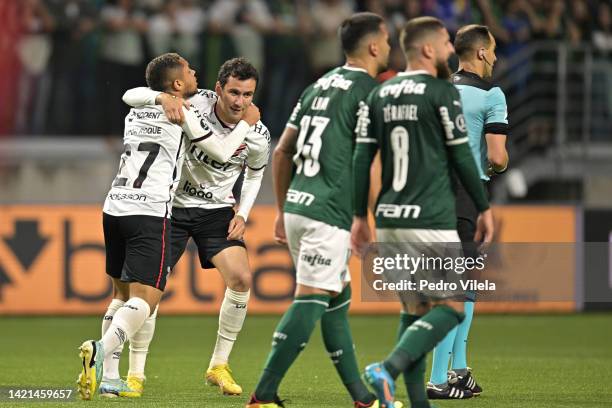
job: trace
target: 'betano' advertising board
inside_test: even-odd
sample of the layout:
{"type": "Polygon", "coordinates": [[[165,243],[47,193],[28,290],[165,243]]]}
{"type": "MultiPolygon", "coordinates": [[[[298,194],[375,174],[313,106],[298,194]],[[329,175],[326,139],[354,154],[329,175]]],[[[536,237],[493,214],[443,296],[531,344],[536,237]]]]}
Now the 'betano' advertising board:
{"type": "MultiPolygon", "coordinates": [[[[110,281],[105,273],[105,260],[101,208],[94,206],[0,206],[0,315],[89,314],[102,313],[107,307],[111,294],[110,281]]],[[[249,313],[282,313],[290,304],[295,285],[295,273],[287,248],[273,242],[272,231],[275,209],[270,206],[258,206],[252,212],[245,238],[247,245],[253,280],[249,313]]],[[[161,306],[162,314],[216,314],[225,292],[224,284],[216,269],[200,269],[196,248],[191,246],[171,273],[161,306]]],[[[495,208],[497,228],[496,241],[537,243],[574,242],[576,238],[576,208],[570,207],[515,206],[495,208]]],[[[522,302],[483,302],[477,306],[480,312],[574,311],[577,303],[573,299],[561,302],[536,301],[522,302]]],[[[397,313],[400,307],[397,302],[374,302],[361,300],[361,270],[359,258],[352,257],[350,261],[353,292],[351,312],[364,314],[397,313]]],[[[570,292],[575,285],[576,261],[565,259],[563,284],[570,292]]]]}

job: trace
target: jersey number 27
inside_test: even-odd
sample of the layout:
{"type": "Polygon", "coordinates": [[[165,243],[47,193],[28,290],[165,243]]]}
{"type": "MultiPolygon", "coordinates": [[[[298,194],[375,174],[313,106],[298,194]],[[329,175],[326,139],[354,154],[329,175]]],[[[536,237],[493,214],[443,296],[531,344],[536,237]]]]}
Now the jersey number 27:
{"type": "MultiPolygon", "coordinates": [[[[140,189],[148,174],[149,170],[159,153],[160,149],[160,145],[152,142],[144,142],[139,144],[137,150],[140,151],[149,152],[140,169],[137,177],[131,186],[134,188],[140,189]]],[[[126,186],[128,183],[128,177],[122,177],[121,174],[127,160],[131,157],[132,153],[130,145],[126,145],[121,160],[121,162],[118,174],[113,183],[113,187],[122,186],[126,186]]]]}

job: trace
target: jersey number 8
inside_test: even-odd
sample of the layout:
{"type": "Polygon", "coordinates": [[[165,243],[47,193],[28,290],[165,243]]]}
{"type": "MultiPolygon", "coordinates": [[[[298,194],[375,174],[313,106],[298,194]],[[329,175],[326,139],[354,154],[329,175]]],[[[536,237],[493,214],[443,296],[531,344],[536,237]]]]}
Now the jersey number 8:
{"type": "Polygon", "coordinates": [[[393,174],[393,182],[392,184],[394,191],[399,192],[405,187],[407,181],[409,156],[409,135],[407,130],[401,126],[397,126],[390,132],[391,145],[393,156],[394,169],[393,174]]]}

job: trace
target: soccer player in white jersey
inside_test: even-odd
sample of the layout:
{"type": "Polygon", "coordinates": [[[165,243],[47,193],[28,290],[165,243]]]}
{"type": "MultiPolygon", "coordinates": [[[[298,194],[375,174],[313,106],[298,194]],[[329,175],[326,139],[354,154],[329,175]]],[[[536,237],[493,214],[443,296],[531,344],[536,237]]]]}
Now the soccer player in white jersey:
{"type": "MultiPolygon", "coordinates": [[[[101,340],[86,340],[80,347],[82,370],[77,381],[77,390],[82,399],[92,399],[102,379],[104,366],[112,366],[113,358],[122,348],[125,341],[134,337],[156,308],[164,289],[171,259],[170,222],[171,209],[184,155],[183,132],[189,137],[185,142],[221,160],[227,157],[241,145],[252,123],[259,121],[259,112],[256,107],[249,108],[245,117],[249,122],[241,121],[230,136],[216,134],[203,118],[198,117],[196,110],[183,112],[185,119],[182,127],[171,123],[160,106],[148,105],[130,111],[125,120],[124,142],[125,146],[118,173],[106,198],[103,213],[103,221],[106,250],[106,271],[113,281],[114,297],[103,320],[101,340]]],[[[147,66],[146,79],[151,88],[166,92],[174,97],[190,97],[198,91],[195,73],[184,59],[177,54],[164,54],[152,60],[147,66]]],[[[109,371],[105,377],[106,383],[115,391],[130,391],[129,384],[122,383],[117,372],[109,371]]]]}
{"type": "MultiPolygon", "coordinates": [[[[244,142],[229,159],[224,161],[214,160],[197,146],[192,146],[188,150],[172,213],[172,267],[176,264],[184,251],[191,236],[198,247],[200,262],[203,268],[217,268],[226,283],[227,287],[220,311],[217,341],[205,376],[207,383],[219,386],[223,394],[236,395],[241,394],[242,389],[233,378],[228,363],[230,353],[245,320],[251,284],[251,275],[243,235],[247,218],[257,196],[269,157],[270,137],[268,129],[259,121],[250,130],[244,142]],[[237,203],[232,191],[243,169],[245,174],[236,213],[233,208],[237,203]]],[[[239,121],[245,109],[251,104],[258,81],[258,72],[245,58],[235,58],[224,62],[219,71],[215,91],[200,90],[187,101],[204,116],[212,128],[220,134],[229,134],[239,121]]],[[[147,88],[136,88],[125,93],[124,102],[136,107],[154,101],[160,102],[168,114],[175,118],[182,102],[147,88]]],[[[144,375],[144,360],[140,367],[134,367],[130,358],[130,375],[144,375]]],[[[145,351],[144,358],[149,343],[138,346],[145,351]]],[[[131,349],[131,357],[135,349],[133,343],[131,349]]],[[[154,325],[151,326],[150,341],[154,325]]]]}

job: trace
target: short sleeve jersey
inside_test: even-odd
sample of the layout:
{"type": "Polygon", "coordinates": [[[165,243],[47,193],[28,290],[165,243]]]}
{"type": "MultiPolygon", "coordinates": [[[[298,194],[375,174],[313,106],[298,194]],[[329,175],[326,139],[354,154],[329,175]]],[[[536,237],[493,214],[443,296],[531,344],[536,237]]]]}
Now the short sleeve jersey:
{"type": "Polygon", "coordinates": [[[352,219],[352,171],[351,162],[355,141],[354,131],[359,107],[377,83],[364,69],[345,66],[333,69],[308,87],[301,96],[286,126],[298,129],[296,152],[293,158],[295,170],[286,198],[284,211],[305,216],[349,231],[352,219]]]}
{"type": "Polygon", "coordinates": [[[451,146],[468,142],[465,123],[461,108],[460,96],[456,88],[448,82],[434,77],[424,71],[401,72],[373,90],[360,114],[357,130],[357,143],[376,143],[381,151],[382,173],[382,187],[375,210],[377,228],[456,229],[455,198],[451,188],[449,155],[447,149],[451,146]]]}
{"type": "Polygon", "coordinates": [[[452,82],[460,92],[468,132],[470,147],[473,154],[482,180],[489,180],[486,171],[488,164],[487,144],[485,136],[487,133],[508,135],[508,111],[505,96],[502,90],[473,73],[462,70],[452,75],[452,82]]]}

